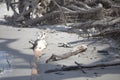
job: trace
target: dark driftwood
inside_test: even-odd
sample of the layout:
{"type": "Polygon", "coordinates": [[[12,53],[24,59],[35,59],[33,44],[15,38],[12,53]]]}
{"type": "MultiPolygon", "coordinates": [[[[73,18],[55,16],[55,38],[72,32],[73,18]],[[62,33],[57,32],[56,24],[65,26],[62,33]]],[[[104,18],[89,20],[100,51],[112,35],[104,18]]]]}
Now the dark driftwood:
{"type": "MultiPolygon", "coordinates": [[[[19,17],[14,19],[19,22],[21,23],[23,20],[23,23],[26,22],[25,25],[29,25],[40,24],[50,23],[53,22],[53,24],[56,20],[60,20],[55,23],[63,22],[66,23],[86,20],[87,21],[89,19],[93,20],[96,19],[103,19],[104,12],[102,11],[105,10],[106,14],[111,14],[108,16],[113,17],[113,15],[118,16],[120,16],[120,6],[115,4],[116,0],[112,1],[114,0],[31,0],[33,1],[25,0],[17,0],[17,3],[16,0],[5,0],[6,2],[7,7],[8,11],[10,6],[11,7],[15,15],[17,15],[16,17],[19,17]],[[106,10],[108,9],[113,10],[113,12],[111,11],[106,10]],[[57,15],[57,19],[53,18],[57,15]],[[41,17],[40,16],[42,13],[43,17],[41,17]],[[100,3],[102,5],[97,5],[100,3]],[[34,16],[35,19],[32,19],[33,17],[34,16]],[[39,17],[40,18],[37,18],[35,17],[39,17]],[[106,9],[103,9],[104,8],[106,9]],[[16,11],[17,10],[19,11],[16,11]],[[39,16],[38,15],[39,13],[39,16]],[[58,19],[59,18],[61,19],[58,19]]],[[[117,1],[120,2],[119,0],[117,1]]]]}
{"type": "Polygon", "coordinates": [[[74,11],[85,11],[86,9],[79,7],[75,5],[71,4],[72,5],[68,5],[66,8],[70,9],[74,11]]]}
{"type": "Polygon", "coordinates": [[[92,35],[92,37],[112,37],[110,38],[120,37],[120,28],[115,28],[117,29],[104,30],[97,34],[92,35]]]}
{"type": "Polygon", "coordinates": [[[62,9],[60,5],[54,0],[52,0],[54,4],[58,7],[61,13],[62,19],[63,20],[65,25],[66,25],[66,18],[62,9]]]}
{"type": "Polygon", "coordinates": [[[112,4],[112,1],[110,0],[85,0],[85,3],[88,5],[93,6],[99,3],[103,4],[103,7],[106,8],[110,8],[112,4]]]}
{"type": "Polygon", "coordinates": [[[30,25],[34,25],[38,23],[38,24],[42,24],[43,21],[43,24],[46,20],[50,20],[52,18],[58,16],[56,15],[60,15],[60,11],[56,11],[46,14],[43,16],[39,18],[31,19],[27,20],[24,25],[26,26],[30,25]]]}
{"type": "Polygon", "coordinates": [[[99,68],[103,68],[101,67],[105,68],[104,67],[116,66],[120,66],[120,62],[115,62],[117,63],[110,63],[102,64],[88,65],[82,65],[77,63],[77,66],[71,66],[59,68],[45,71],[45,73],[49,73],[61,71],[68,71],[77,70],[86,69],[99,68]]]}
{"type": "Polygon", "coordinates": [[[81,1],[76,1],[72,2],[72,3],[77,6],[82,8],[87,9],[91,8],[91,7],[87,5],[87,4],[81,1]]]}
{"type": "Polygon", "coordinates": [[[80,45],[80,46],[75,47],[71,52],[65,53],[61,55],[57,55],[53,54],[52,55],[49,59],[46,60],[46,64],[47,63],[51,61],[56,61],[68,58],[68,57],[79,54],[80,53],[85,52],[87,49],[86,45],[85,47],[80,45]]]}
{"type": "Polygon", "coordinates": [[[68,26],[72,27],[74,30],[74,28],[77,29],[83,29],[84,30],[89,29],[94,27],[95,28],[100,30],[104,30],[105,29],[113,26],[118,23],[120,23],[120,17],[113,19],[109,19],[105,20],[107,19],[99,20],[95,20],[85,21],[87,22],[75,23],[68,26]]]}
{"type": "Polygon", "coordinates": [[[116,5],[112,5],[112,8],[116,15],[116,16],[120,16],[120,6],[116,5]]]}
{"type": "MultiPolygon", "coordinates": [[[[101,5],[99,5],[95,8],[93,8],[86,10],[88,9],[81,11],[74,11],[68,9],[67,7],[66,10],[67,10],[69,11],[63,11],[65,10],[60,11],[54,11],[50,13],[48,13],[43,16],[39,18],[31,19],[27,20],[25,23],[26,27],[28,25],[34,25],[38,23],[41,24],[48,20],[53,20],[51,19],[55,20],[56,16],[61,15],[61,11],[62,13],[62,14],[64,17],[65,19],[65,16],[72,15],[79,15],[79,18],[82,19],[98,19],[102,18],[102,13],[103,15],[102,10],[103,9],[101,5]]],[[[64,8],[65,9],[63,6],[63,8],[60,8],[63,9],[64,8]]],[[[65,21],[64,21],[65,23],[67,22],[65,21]]]]}

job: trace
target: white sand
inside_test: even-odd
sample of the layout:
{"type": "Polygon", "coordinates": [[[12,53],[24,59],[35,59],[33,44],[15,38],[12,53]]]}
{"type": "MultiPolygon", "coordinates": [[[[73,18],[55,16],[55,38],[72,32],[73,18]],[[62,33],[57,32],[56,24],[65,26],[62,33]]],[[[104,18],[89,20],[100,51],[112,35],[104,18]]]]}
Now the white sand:
{"type": "Polygon", "coordinates": [[[38,31],[46,31],[47,33],[47,39],[48,45],[46,49],[43,53],[44,55],[40,58],[39,65],[40,72],[39,77],[40,79],[38,80],[120,80],[120,66],[114,67],[109,67],[104,69],[96,68],[98,69],[85,70],[85,71],[87,74],[82,73],[80,70],[74,71],[58,72],[46,74],[45,71],[51,69],[59,68],[64,65],[68,66],[75,65],[74,61],[75,62],[76,61],[82,64],[91,64],[89,65],[101,63],[110,62],[120,61],[120,58],[116,58],[116,56],[119,57],[120,52],[114,49],[108,47],[110,47],[108,43],[103,40],[84,40],[84,42],[82,38],[75,34],[71,34],[64,32],[66,29],[65,27],[61,25],[57,26],[47,26],[32,28],[17,28],[10,26],[0,24],[0,50],[5,51],[7,51],[9,54],[14,56],[12,66],[12,72],[11,72],[7,75],[4,76],[0,78],[0,80],[30,80],[31,78],[31,68],[30,63],[33,57],[33,53],[32,50],[28,49],[28,48],[32,46],[27,42],[32,39],[34,40],[35,38],[35,33],[38,31]],[[89,45],[87,51],[71,57],[70,58],[54,62],[51,62],[46,64],[45,62],[51,55],[52,54],[57,54],[57,55],[65,53],[70,51],[73,48],[68,48],[58,47],[58,43],[66,43],[64,42],[69,43],[73,46],[80,44],[85,44],[94,43],[90,45],[89,45]],[[97,50],[102,50],[105,49],[109,51],[109,55],[106,55],[102,53],[98,53],[97,50]],[[95,48],[96,46],[96,50],[92,50],[95,48]]]}
{"type": "MultiPolygon", "coordinates": [[[[102,69],[100,69],[84,70],[88,73],[86,74],[85,74],[78,70],[79,71],[72,71],[56,73],[48,73],[50,74],[43,73],[47,70],[51,69],[60,68],[60,66],[65,65],[69,66],[71,65],[75,65],[74,61],[75,62],[76,61],[83,64],[88,64],[92,65],[93,64],[102,63],[106,61],[106,60],[111,62],[116,61],[120,61],[120,59],[115,59],[115,56],[119,56],[113,49],[109,49],[109,54],[111,55],[105,55],[101,53],[97,53],[97,50],[101,50],[109,48],[109,43],[108,45],[105,41],[104,44],[102,39],[102,41],[98,41],[95,43],[89,46],[87,51],[81,54],[76,55],[71,57],[70,58],[54,62],[51,62],[46,64],[45,62],[51,55],[52,54],[57,54],[57,55],[65,53],[70,51],[73,48],[68,48],[58,47],[58,43],[62,43],[65,42],[69,43],[73,46],[80,44],[87,44],[93,42],[91,41],[86,41],[88,40],[82,41],[81,38],[77,36],[79,35],[73,34],[69,34],[65,32],[57,31],[56,30],[53,34],[52,32],[51,34],[52,30],[42,30],[47,32],[47,40],[48,44],[47,49],[42,53],[44,54],[40,59],[39,65],[40,71],[39,78],[43,80],[88,80],[86,79],[93,80],[91,79],[98,80],[119,80],[120,72],[120,67],[113,67],[102,69]],[[96,77],[94,73],[98,73],[96,77]],[[95,46],[96,48],[96,50],[92,50],[94,49],[95,46]]],[[[13,55],[14,57],[13,63],[12,64],[13,68],[11,73],[9,75],[3,76],[6,78],[1,78],[0,80],[4,79],[7,80],[19,79],[20,80],[30,80],[31,76],[31,71],[30,62],[32,59],[33,54],[32,50],[28,49],[28,48],[32,46],[28,43],[29,40],[34,39],[35,39],[35,33],[41,29],[37,28],[16,28],[9,26],[1,25],[0,28],[0,50],[3,50],[9,52],[9,54],[13,55]]]]}

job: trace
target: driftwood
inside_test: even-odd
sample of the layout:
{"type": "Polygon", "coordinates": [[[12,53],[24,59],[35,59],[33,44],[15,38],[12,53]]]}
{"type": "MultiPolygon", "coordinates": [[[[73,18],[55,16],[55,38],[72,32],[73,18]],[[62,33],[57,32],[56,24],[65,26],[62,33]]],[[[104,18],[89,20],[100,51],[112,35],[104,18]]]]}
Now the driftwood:
{"type": "MultiPolygon", "coordinates": [[[[95,20],[85,21],[87,22],[75,23],[68,26],[72,28],[69,30],[76,29],[81,29],[85,32],[87,32],[87,29],[95,28],[95,29],[100,31],[101,33],[101,31],[104,32],[104,29],[114,29],[114,27],[116,24],[120,24],[120,17],[114,19],[113,18],[109,19],[95,20]]],[[[102,32],[101,34],[103,34],[102,32]]],[[[109,32],[110,32],[110,31],[109,30],[109,32]]]]}
{"type": "Polygon", "coordinates": [[[83,8],[81,8],[77,6],[72,4],[72,5],[67,6],[67,8],[72,10],[75,11],[85,11],[85,9],[83,8]]]}
{"type": "MultiPolygon", "coordinates": [[[[103,18],[101,17],[102,15],[102,7],[100,4],[98,7],[89,9],[87,10],[83,10],[82,12],[80,11],[70,11],[70,13],[68,8],[68,11],[66,11],[62,10],[62,15],[64,18],[65,19],[67,18],[64,16],[71,15],[79,15],[79,18],[82,19],[93,19],[91,18],[96,19],[103,18]],[[86,15],[89,14],[88,16],[86,15]]],[[[41,24],[45,24],[47,20],[50,21],[48,20],[53,20],[53,21],[57,18],[59,18],[57,16],[61,14],[61,11],[53,11],[53,12],[46,14],[43,16],[39,18],[31,19],[27,20],[25,24],[26,26],[29,25],[33,25],[38,23],[41,24]]],[[[64,20],[64,23],[66,23],[66,20],[64,20]]],[[[61,9],[63,9],[62,7],[61,9]]]]}
{"type": "Polygon", "coordinates": [[[112,5],[112,8],[116,15],[116,16],[120,16],[120,6],[118,5],[112,5]]]}
{"type": "MultiPolygon", "coordinates": [[[[102,27],[101,29],[101,30],[105,29],[103,27],[112,26],[117,23],[113,23],[110,21],[113,21],[108,19],[111,18],[116,18],[120,16],[120,7],[118,2],[120,2],[119,0],[31,0],[33,1],[29,0],[4,0],[6,1],[7,9],[9,10],[10,6],[11,7],[13,11],[15,16],[14,15],[15,20],[14,20],[17,26],[18,23],[24,26],[34,25],[41,24],[53,24],[66,23],[64,24],[71,23],[75,23],[75,27],[77,29],[76,22],[79,22],[78,27],[84,26],[84,29],[94,27],[102,27]],[[91,21],[91,22],[88,21],[92,20],[91,21]]],[[[74,27],[73,25],[70,26],[72,26],[74,27]]]]}
{"type": "Polygon", "coordinates": [[[90,6],[93,6],[99,3],[102,3],[104,8],[110,8],[112,5],[112,1],[110,0],[85,0],[85,3],[90,6]]]}
{"type": "Polygon", "coordinates": [[[14,15],[18,15],[17,10],[16,12],[15,7],[13,3],[14,3],[16,4],[15,0],[14,2],[12,1],[14,0],[5,0],[8,12],[10,8],[11,8],[14,13],[14,15]]]}
{"type": "Polygon", "coordinates": [[[120,28],[118,28],[114,29],[116,28],[112,29],[104,30],[97,34],[92,35],[91,37],[109,37],[114,39],[115,37],[120,38],[120,28]]]}
{"type": "Polygon", "coordinates": [[[87,9],[92,8],[85,3],[80,1],[75,1],[73,2],[72,3],[77,6],[82,8],[87,9]]]}
{"type": "Polygon", "coordinates": [[[39,58],[41,55],[43,50],[47,47],[47,43],[45,39],[45,34],[43,31],[40,35],[39,31],[37,34],[37,39],[34,41],[29,41],[29,43],[31,43],[33,45],[32,50],[33,48],[34,57],[33,55],[33,60],[31,62],[31,80],[38,80],[39,69],[38,64],[39,58]]]}
{"type": "Polygon", "coordinates": [[[120,66],[120,62],[112,63],[108,63],[104,64],[106,63],[102,64],[98,64],[88,65],[82,65],[76,62],[74,63],[78,65],[76,66],[68,66],[60,68],[49,70],[45,71],[45,73],[49,73],[61,71],[67,71],[78,70],[82,70],[82,72],[85,73],[87,73],[83,71],[83,69],[88,69],[97,68],[101,68],[115,66],[120,66]]]}
{"type": "Polygon", "coordinates": [[[62,20],[63,20],[65,25],[66,25],[66,18],[62,9],[60,5],[54,0],[52,0],[54,4],[58,7],[61,12],[62,20]]]}
{"type": "Polygon", "coordinates": [[[68,58],[68,57],[73,56],[86,51],[87,50],[87,46],[85,45],[82,45],[78,46],[74,48],[73,49],[72,51],[61,55],[57,55],[53,54],[52,55],[49,59],[46,60],[46,64],[47,63],[51,61],[56,61],[68,58]]]}
{"type": "Polygon", "coordinates": [[[54,12],[52,12],[48,14],[46,14],[43,16],[39,18],[31,19],[27,20],[24,25],[25,26],[31,25],[42,24],[46,23],[46,20],[50,20],[52,16],[52,18],[53,18],[60,14],[60,12],[58,11],[54,12]]]}
{"type": "MultiPolygon", "coordinates": [[[[54,23],[54,19],[56,22],[56,18],[59,18],[63,24],[63,21],[66,25],[67,22],[70,22],[66,20],[70,18],[67,18],[67,16],[77,15],[78,17],[76,18],[81,19],[101,19],[102,17],[102,13],[103,15],[102,11],[103,7],[99,4],[97,6],[91,7],[84,3],[85,2],[70,0],[72,1],[58,0],[47,0],[49,1],[45,0],[46,1],[42,0],[38,0],[32,1],[27,0],[27,1],[22,0],[18,0],[18,2],[16,2],[10,3],[11,0],[6,0],[6,3],[9,11],[9,6],[11,6],[13,11],[15,11],[13,12],[18,15],[15,17],[19,17],[17,18],[15,18],[17,22],[19,22],[24,21],[26,26],[28,25],[41,24],[49,23],[49,21],[53,20],[54,23]],[[54,9],[55,10],[50,11],[51,9],[51,7],[49,6],[52,2],[54,9]],[[31,16],[33,15],[43,15],[41,16],[43,17],[39,16],[33,19],[31,16]],[[17,7],[13,5],[17,5],[18,6],[18,10],[19,12],[18,14],[15,8],[17,8],[17,7]],[[64,4],[61,3],[66,3],[64,4]],[[39,10],[38,8],[39,6],[39,10]]],[[[59,21],[58,22],[59,24],[59,21]]]]}

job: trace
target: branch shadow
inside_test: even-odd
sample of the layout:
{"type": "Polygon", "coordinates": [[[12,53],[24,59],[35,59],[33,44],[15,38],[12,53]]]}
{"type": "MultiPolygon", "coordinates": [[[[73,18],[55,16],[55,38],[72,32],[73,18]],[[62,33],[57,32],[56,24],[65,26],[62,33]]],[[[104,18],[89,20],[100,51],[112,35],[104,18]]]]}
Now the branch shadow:
{"type": "Polygon", "coordinates": [[[31,77],[29,76],[17,76],[15,77],[8,77],[0,78],[0,80],[31,80],[31,77]]]}
{"type": "MultiPolygon", "coordinates": [[[[24,60],[25,62],[30,63],[31,59],[32,61],[33,56],[31,55],[26,54],[14,49],[10,48],[8,45],[17,41],[19,40],[17,39],[12,39],[0,38],[0,40],[4,41],[0,43],[0,50],[5,51],[11,56],[13,56],[13,60],[16,58],[20,58],[24,60]]],[[[16,65],[13,67],[18,68],[25,68],[23,69],[27,68],[31,68],[29,66],[25,65],[16,65]]],[[[19,63],[18,62],[18,64],[19,64],[19,63]]]]}

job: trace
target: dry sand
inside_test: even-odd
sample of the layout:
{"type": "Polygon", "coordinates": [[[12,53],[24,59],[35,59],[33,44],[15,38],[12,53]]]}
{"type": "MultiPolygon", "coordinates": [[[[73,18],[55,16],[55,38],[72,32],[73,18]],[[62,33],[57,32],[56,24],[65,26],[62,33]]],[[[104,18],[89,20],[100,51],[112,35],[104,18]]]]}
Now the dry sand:
{"type": "MultiPolygon", "coordinates": [[[[51,69],[59,68],[64,65],[69,66],[75,65],[74,61],[75,62],[76,61],[82,64],[87,64],[91,65],[94,64],[111,62],[112,63],[118,61],[120,61],[120,51],[117,50],[113,48],[110,48],[110,43],[108,43],[108,40],[90,40],[84,39],[80,37],[76,34],[71,34],[66,32],[67,28],[65,26],[61,25],[45,26],[41,26],[33,28],[18,28],[6,25],[0,24],[0,50],[5,51],[6,51],[11,55],[13,56],[12,69],[12,71],[8,74],[1,77],[0,80],[31,80],[31,61],[33,58],[33,51],[27,48],[31,47],[31,45],[27,42],[32,39],[35,40],[36,36],[36,32],[40,31],[44,31],[47,32],[47,38],[46,38],[48,45],[46,49],[45,49],[43,53],[45,55],[42,55],[39,61],[39,80],[120,80],[120,66],[113,67],[109,67],[104,69],[99,68],[87,70],[86,68],[85,71],[87,74],[81,73],[83,72],[79,70],[75,71],[72,71],[58,72],[46,74],[45,71],[51,69]],[[65,53],[73,49],[71,48],[58,47],[58,43],[68,43],[73,46],[92,43],[92,44],[88,46],[88,50],[86,52],[70,57],[70,58],[54,62],[46,63],[44,62],[53,54],[57,54],[57,55],[65,53]],[[110,53],[107,55],[103,53],[98,53],[97,50],[106,50],[110,53]]],[[[3,20],[2,16],[1,18],[1,22],[3,20]]]]}

